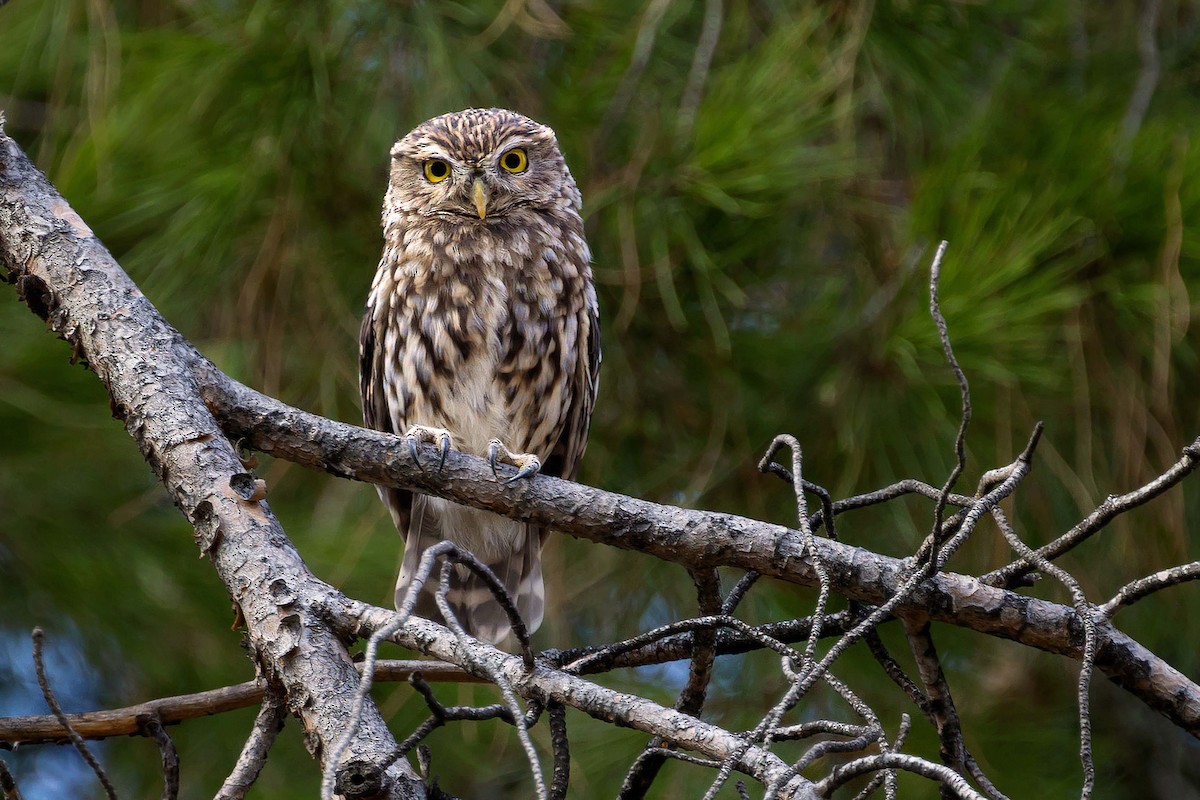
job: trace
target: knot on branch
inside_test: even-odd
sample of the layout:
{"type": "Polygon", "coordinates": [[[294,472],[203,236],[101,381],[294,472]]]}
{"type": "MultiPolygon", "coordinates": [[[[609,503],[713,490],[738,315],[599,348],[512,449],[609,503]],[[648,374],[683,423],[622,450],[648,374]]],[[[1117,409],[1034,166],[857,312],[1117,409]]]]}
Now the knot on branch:
{"type": "Polygon", "coordinates": [[[371,800],[385,797],[384,769],[378,765],[364,760],[356,759],[343,764],[337,770],[334,784],[335,792],[349,800],[371,800]]]}
{"type": "Polygon", "coordinates": [[[236,473],[229,480],[229,485],[240,498],[248,502],[256,502],[266,498],[267,489],[265,480],[257,478],[248,473],[236,473]]]}
{"type": "Polygon", "coordinates": [[[44,280],[35,275],[26,273],[17,275],[15,282],[19,298],[40,318],[44,321],[48,321],[51,313],[56,310],[58,303],[53,293],[44,280]]]}

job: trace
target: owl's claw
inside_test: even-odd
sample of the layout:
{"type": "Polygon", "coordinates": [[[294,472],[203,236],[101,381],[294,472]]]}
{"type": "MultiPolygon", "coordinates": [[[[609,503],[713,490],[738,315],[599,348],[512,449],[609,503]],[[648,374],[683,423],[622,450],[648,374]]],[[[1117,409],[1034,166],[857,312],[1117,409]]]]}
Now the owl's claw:
{"type": "Polygon", "coordinates": [[[541,467],[540,459],[536,455],[527,453],[523,454],[512,453],[499,439],[493,439],[489,442],[488,453],[488,459],[494,475],[498,481],[507,484],[533,475],[539,472],[541,467]],[[501,481],[497,466],[498,462],[506,463],[518,468],[517,473],[510,477],[501,481]]]}
{"type": "Polygon", "coordinates": [[[451,435],[447,430],[439,428],[420,425],[412,425],[404,435],[411,457],[423,473],[425,468],[421,461],[417,445],[422,443],[437,444],[439,452],[438,471],[443,470],[447,455],[451,447],[451,435]]]}

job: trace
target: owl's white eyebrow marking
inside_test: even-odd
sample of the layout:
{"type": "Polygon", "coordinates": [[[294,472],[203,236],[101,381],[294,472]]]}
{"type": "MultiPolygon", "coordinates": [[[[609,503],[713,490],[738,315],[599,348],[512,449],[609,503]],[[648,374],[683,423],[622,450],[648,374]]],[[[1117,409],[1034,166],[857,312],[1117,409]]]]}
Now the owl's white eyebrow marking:
{"type": "Polygon", "coordinates": [[[508,151],[515,147],[529,147],[535,145],[535,140],[530,137],[522,135],[518,135],[509,138],[499,143],[496,149],[496,154],[498,155],[508,151]]]}

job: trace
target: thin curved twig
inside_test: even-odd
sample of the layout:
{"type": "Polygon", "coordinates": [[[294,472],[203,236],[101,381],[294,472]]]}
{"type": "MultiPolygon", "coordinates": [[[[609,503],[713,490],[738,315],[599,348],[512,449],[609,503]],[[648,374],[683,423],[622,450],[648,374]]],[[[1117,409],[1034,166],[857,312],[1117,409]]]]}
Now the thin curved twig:
{"type": "Polygon", "coordinates": [[[163,725],[161,718],[154,714],[148,714],[139,722],[143,734],[152,739],[158,744],[161,756],[164,785],[162,796],[162,800],[174,800],[178,797],[180,781],[180,769],[178,752],[173,740],[163,725]]]}
{"type": "Polygon", "coordinates": [[[73,745],[96,775],[110,800],[117,800],[117,793],[109,778],[81,736],[74,730],[62,709],[49,683],[46,673],[43,656],[44,632],[41,627],[35,627],[32,633],[33,657],[37,681],[46,702],[61,726],[65,729],[73,745]]]}
{"type": "Polygon", "coordinates": [[[1108,601],[1096,610],[1106,619],[1110,619],[1122,608],[1129,606],[1154,593],[1187,582],[1200,579],[1200,560],[1186,564],[1177,566],[1140,578],[1125,585],[1108,601]]]}
{"type": "Polygon", "coordinates": [[[966,375],[955,357],[949,336],[947,323],[941,311],[938,293],[942,260],[948,245],[944,239],[938,247],[931,265],[929,286],[930,312],[936,327],[946,360],[954,373],[960,390],[961,406],[960,424],[955,439],[954,448],[956,463],[941,490],[934,509],[934,522],[932,530],[933,544],[930,555],[930,562],[936,561],[939,540],[943,533],[943,518],[949,495],[965,468],[965,437],[972,416],[969,386],[966,375]]]}
{"type": "Polygon", "coordinates": [[[283,728],[287,715],[286,701],[280,686],[268,684],[260,708],[248,737],[230,774],[223,783],[213,800],[242,800],[257,779],[278,734],[283,728]]]}
{"type": "MultiPolygon", "coordinates": [[[[1137,489],[1122,495],[1110,495],[1086,517],[1065,534],[1035,550],[1034,554],[1051,561],[1076,547],[1101,530],[1116,517],[1155,498],[1176,485],[1200,466],[1200,436],[1183,448],[1180,459],[1164,472],[1137,489]]],[[[999,569],[982,576],[980,580],[988,585],[1006,588],[1014,585],[1018,578],[1036,569],[1030,560],[1023,557],[999,569]]]]}
{"type": "Polygon", "coordinates": [[[939,781],[950,789],[960,800],[987,800],[983,796],[976,792],[963,777],[950,768],[912,755],[890,752],[859,758],[835,769],[829,776],[817,783],[814,789],[817,797],[830,797],[834,791],[858,776],[885,769],[900,769],[939,781]]]}
{"type": "MultiPolygon", "coordinates": [[[[14,778],[8,768],[7,763],[0,758],[0,796],[5,800],[24,800],[14,778]]],[[[3,121],[2,114],[0,114],[0,125],[3,121]]]]}

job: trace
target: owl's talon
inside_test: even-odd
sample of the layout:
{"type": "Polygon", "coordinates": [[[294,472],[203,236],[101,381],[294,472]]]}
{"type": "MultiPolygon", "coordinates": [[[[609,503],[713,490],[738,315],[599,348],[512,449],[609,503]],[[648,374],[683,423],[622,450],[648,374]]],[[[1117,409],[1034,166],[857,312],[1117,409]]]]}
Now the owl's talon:
{"type": "Polygon", "coordinates": [[[451,447],[451,435],[447,430],[439,428],[420,425],[412,425],[404,435],[411,457],[421,471],[425,473],[425,467],[420,458],[417,445],[420,443],[437,444],[439,451],[438,471],[441,471],[444,466],[447,455],[451,447]]]}
{"type": "Polygon", "coordinates": [[[439,438],[439,451],[440,455],[439,459],[438,468],[439,472],[443,470],[447,456],[451,446],[451,438],[448,432],[443,431],[439,438]]]}
{"type": "Polygon", "coordinates": [[[489,442],[488,453],[488,460],[497,481],[505,484],[509,484],[523,478],[529,477],[539,472],[541,468],[541,462],[537,455],[527,453],[521,454],[513,453],[499,439],[493,439],[489,442]],[[501,479],[497,467],[498,460],[518,468],[517,473],[506,479],[501,479]]]}
{"type": "Polygon", "coordinates": [[[503,482],[507,484],[514,482],[523,478],[529,477],[538,473],[541,467],[540,460],[535,456],[529,454],[530,461],[520,468],[518,472],[503,482]]]}
{"type": "Polygon", "coordinates": [[[489,442],[488,453],[488,460],[494,476],[500,482],[500,476],[497,467],[497,457],[498,453],[503,446],[498,440],[494,439],[489,442]]]}

